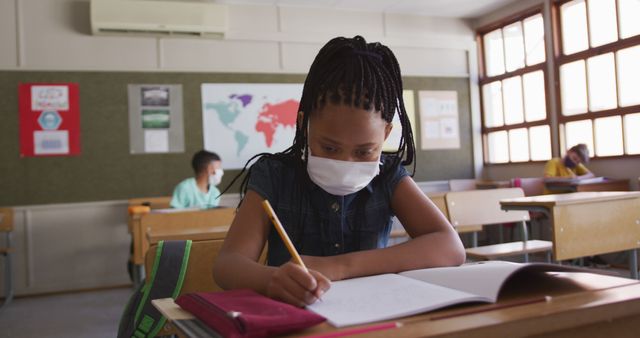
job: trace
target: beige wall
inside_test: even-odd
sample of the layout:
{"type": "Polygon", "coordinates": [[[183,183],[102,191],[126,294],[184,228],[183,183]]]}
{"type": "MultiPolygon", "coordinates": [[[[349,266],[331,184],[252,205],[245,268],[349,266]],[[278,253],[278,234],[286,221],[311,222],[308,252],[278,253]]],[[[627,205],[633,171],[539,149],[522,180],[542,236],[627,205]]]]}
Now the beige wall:
{"type": "Polygon", "coordinates": [[[380,41],[388,45],[396,52],[405,75],[422,76],[468,76],[469,72],[469,50],[475,48],[472,30],[469,23],[463,20],[371,12],[279,6],[229,5],[229,29],[223,41],[200,38],[163,38],[132,36],[95,36],[90,34],[89,0],[0,0],[0,43],[3,47],[0,57],[0,69],[17,70],[191,71],[204,72],[299,73],[306,73],[318,49],[332,37],[362,35],[370,41],[380,41]]]}

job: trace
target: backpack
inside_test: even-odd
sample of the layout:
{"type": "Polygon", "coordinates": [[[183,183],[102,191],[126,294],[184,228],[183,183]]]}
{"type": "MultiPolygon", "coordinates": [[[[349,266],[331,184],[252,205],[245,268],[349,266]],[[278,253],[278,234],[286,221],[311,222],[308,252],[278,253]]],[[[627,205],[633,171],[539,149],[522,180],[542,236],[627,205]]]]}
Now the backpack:
{"type": "Polygon", "coordinates": [[[152,270],[148,279],[149,283],[145,282],[138,286],[127,303],[120,321],[117,338],[135,338],[154,337],[163,327],[167,319],[151,304],[151,300],[171,297],[175,299],[180,293],[188,265],[189,255],[192,243],[190,239],[185,241],[159,241],[152,270]]]}

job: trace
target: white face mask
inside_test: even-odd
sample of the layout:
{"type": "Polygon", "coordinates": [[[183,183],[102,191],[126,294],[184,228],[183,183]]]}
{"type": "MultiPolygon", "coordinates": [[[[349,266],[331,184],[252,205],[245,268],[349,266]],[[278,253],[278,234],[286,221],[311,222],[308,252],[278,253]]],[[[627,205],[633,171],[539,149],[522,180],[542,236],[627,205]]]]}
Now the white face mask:
{"type": "Polygon", "coordinates": [[[313,156],[309,153],[307,166],[307,170],[311,180],[327,192],[333,195],[342,196],[357,192],[366,187],[379,172],[379,160],[368,162],[361,162],[343,161],[313,156]]]}
{"type": "Polygon", "coordinates": [[[221,182],[224,172],[222,168],[218,169],[217,169],[214,174],[209,176],[209,183],[212,185],[217,186],[221,182]]]}

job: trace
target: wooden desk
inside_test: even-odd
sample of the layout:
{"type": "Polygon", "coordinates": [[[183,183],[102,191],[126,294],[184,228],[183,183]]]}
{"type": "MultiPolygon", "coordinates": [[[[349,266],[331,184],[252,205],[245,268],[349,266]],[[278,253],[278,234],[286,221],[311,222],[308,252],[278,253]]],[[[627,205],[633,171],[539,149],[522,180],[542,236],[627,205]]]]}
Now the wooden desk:
{"type": "Polygon", "coordinates": [[[577,193],[535,196],[500,200],[502,210],[523,210],[540,212],[546,215],[551,222],[553,235],[553,252],[555,260],[564,260],[607,253],[629,250],[631,274],[633,278],[638,278],[637,257],[637,250],[640,246],[640,192],[575,192],[577,193]]]}
{"type": "MultiPolygon", "coordinates": [[[[554,273],[559,280],[561,286],[549,291],[548,286],[536,284],[525,294],[514,292],[507,292],[497,304],[465,305],[396,320],[403,325],[392,331],[387,330],[366,333],[368,337],[520,337],[537,335],[535,337],[636,337],[640,315],[640,283],[627,279],[587,273],[554,273]],[[546,295],[551,297],[546,301],[540,301],[522,304],[528,300],[537,300],[546,295]]],[[[172,299],[152,300],[153,305],[170,321],[199,321],[175,304],[172,299]]],[[[326,333],[338,330],[325,323],[298,333],[296,336],[326,333]]],[[[208,335],[190,335],[183,331],[184,337],[212,337],[208,335]]]]}
{"type": "Polygon", "coordinates": [[[170,208],[170,202],[172,198],[171,196],[166,196],[162,197],[156,197],[134,198],[128,200],[128,206],[143,205],[148,206],[152,209],[157,209],[170,208]]]}
{"type": "Polygon", "coordinates": [[[630,181],[629,179],[615,179],[605,178],[601,181],[595,182],[584,181],[586,182],[546,182],[545,187],[552,192],[578,192],[601,191],[629,191],[630,181]]]}

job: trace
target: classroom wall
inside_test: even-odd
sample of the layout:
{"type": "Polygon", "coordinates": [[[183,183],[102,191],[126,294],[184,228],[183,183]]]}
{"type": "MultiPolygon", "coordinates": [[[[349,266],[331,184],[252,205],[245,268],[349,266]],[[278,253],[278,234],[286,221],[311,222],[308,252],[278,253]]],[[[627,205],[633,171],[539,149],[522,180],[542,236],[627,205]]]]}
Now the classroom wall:
{"type": "MultiPolygon", "coordinates": [[[[199,82],[293,82],[302,80],[319,48],[332,37],[362,35],[370,41],[381,41],[392,48],[399,60],[407,88],[455,90],[459,91],[461,149],[450,151],[419,152],[416,180],[437,180],[474,177],[473,153],[479,150],[470,143],[474,101],[475,43],[471,25],[463,20],[396,14],[318,9],[311,7],[233,5],[229,7],[229,30],[224,40],[122,36],[94,36],[89,33],[89,0],[0,0],[0,114],[3,118],[0,128],[0,205],[17,206],[14,265],[16,288],[19,295],[119,285],[128,282],[125,266],[129,243],[126,225],[126,198],[168,194],[178,178],[189,175],[188,157],[202,146],[199,82]],[[82,156],[70,158],[43,158],[19,159],[17,144],[17,83],[34,81],[71,81],[80,83],[82,156]],[[182,154],[129,156],[126,102],[126,83],[182,83],[186,100],[184,108],[186,152],[182,154]]],[[[226,174],[224,184],[233,176],[231,172],[226,174]]]]}
{"type": "Polygon", "coordinates": [[[311,61],[323,43],[333,36],[358,34],[387,43],[398,56],[409,89],[458,89],[462,146],[460,150],[419,153],[415,180],[430,180],[474,177],[473,152],[479,151],[471,145],[472,77],[475,59],[475,44],[469,23],[463,20],[341,10],[323,10],[307,7],[233,5],[229,7],[229,31],[225,40],[171,38],[95,36],[89,34],[89,0],[0,0],[0,44],[4,47],[0,59],[0,77],[0,101],[7,117],[0,127],[3,151],[0,155],[0,170],[4,177],[13,177],[0,183],[0,188],[11,193],[0,195],[0,205],[26,205],[111,200],[140,196],[168,194],[179,179],[191,173],[187,164],[191,153],[202,147],[199,84],[203,82],[302,82],[311,61]],[[17,139],[17,83],[39,81],[79,82],[80,88],[82,155],[78,157],[19,159],[17,139]],[[130,156],[127,151],[126,88],[127,83],[180,83],[184,85],[186,151],[182,154],[130,156]],[[132,182],[126,186],[117,186],[116,181],[132,182]],[[325,23],[328,17],[332,18],[331,26],[325,23]]]}
{"type": "Polygon", "coordinates": [[[13,70],[164,71],[272,73],[306,73],[314,56],[322,45],[332,37],[362,35],[370,41],[381,41],[393,48],[399,59],[405,75],[420,76],[468,76],[467,50],[474,46],[473,34],[469,23],[463,20],[373,12],[319,9],[308,6],[304,7],[242,5],[229,5],[229,28],[224,40],[181,38],[163,38],[132,36],[94,36],[90,34],[89,0],[0,0],[0,43],[3,47],[0,57],[0,69],[13,70]]]}
{"type": "MultiPolygon", "coordinates": [[[[110,72],[80,72],[0,71],[0,106],[11,112],[0,125],[0,142],[4,145],[0,156],[0,171],[4,179],[0,181],[0,190],[8,193],[0,194],[0,205],[16,206],[55,203],[76,203],[106,200],[120,200],[137,197],[170,195],[175,185],[185,178],[193,175],[190,165],[191,155],[203,147],[203,136],[200,88],[201,83],[224,83],[228,82],[251,83],[302,83],[304,75],[284,74],[110,72]],[[19,148],[17,102],[17,87],[20,82],[78,82],[80,92],[81,154],[77,156],[35,157],[19,157],[19,148]],[[185,137],[185,152],[164,154],[130,154],[128,122],[127,87],[128,83],[158,83],[181,84],[183,88],[183,117],[185,137]]],[[[415,97],[418,90],[454,90],[458,92],[459,119],[461,144],[459,149],[445,150],[417,151],[415,179],[421,181],[473,177],[470,119],[470,100],[468,79],[460,78],[404,77],[405,88],[414,90],[415,97]]],[[[221,187],[225,187],[239,171],[227,169],[221,187]]],[[[231,140],[220,139],[218,148],[228,147],[231,140]]],[[[416,128],[416,144],[420,147],[420,128],[416,128]]],[[[237,184],[230,191],[237,192],[237,184]]]]}

